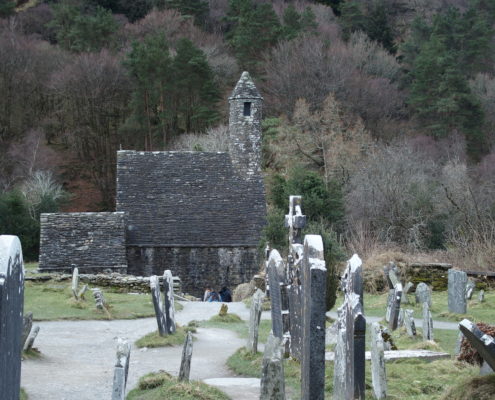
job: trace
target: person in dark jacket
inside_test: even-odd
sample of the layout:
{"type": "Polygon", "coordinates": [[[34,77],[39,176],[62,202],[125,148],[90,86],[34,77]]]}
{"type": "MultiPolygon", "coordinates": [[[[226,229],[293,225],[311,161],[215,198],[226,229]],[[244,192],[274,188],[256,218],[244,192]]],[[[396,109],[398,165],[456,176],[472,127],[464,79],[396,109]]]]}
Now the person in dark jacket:
{"type": "Polygon", "coordinates": [[[231,292],[227,287],[223,287],[221,291],[219,293],[221,297],[221,301],[224,302],[232,302],[232,297],[231,292]]]}

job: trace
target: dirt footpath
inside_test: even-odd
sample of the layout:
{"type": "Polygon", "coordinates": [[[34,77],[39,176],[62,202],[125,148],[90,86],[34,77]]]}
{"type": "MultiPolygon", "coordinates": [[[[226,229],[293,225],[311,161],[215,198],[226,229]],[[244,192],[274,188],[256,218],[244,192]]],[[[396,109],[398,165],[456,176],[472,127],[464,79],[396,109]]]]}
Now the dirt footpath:
{"type": "MultiPolygon", "coordinates": [[[[22,361],[22,384],[29,396],[30,400],[97,400],[111,399],[111,394],[117,337],[125,338],[131,343],[148,333],[157,329],[155,318],[133,320],[91,321],[65,321],[37,322],[41,329],[34,345],[42,352],[42,359],[22,361]]],[[[199,328],[194,344],[191,371],[191,379],[197,380],[235,377],[226,366],[226,359],[246,343],[229,330],[199,328]]],[[[127,390],[134,388],[140,377],[150,372],[164,370],[174,375],[178,374],[182,350],[181,346],[172,348],[140,349],[132,346],[127,390]]],[[[181,324],[186,324],[192,320],[205,320],[218,313],[220,303],[190,302],[184,303],[184,309],[177,314],[177,321],[181,324]]],[[[255,399],[259,397],[259,389],[250,379],[244,384],[238,380],[230,390],[228,386],[218,386],[233,398],[241,400],[255,399]]],[[[238,314],[244,319],[248,319],[249,311],[243,303],[229,303],[229,311],[238,314]]]]}

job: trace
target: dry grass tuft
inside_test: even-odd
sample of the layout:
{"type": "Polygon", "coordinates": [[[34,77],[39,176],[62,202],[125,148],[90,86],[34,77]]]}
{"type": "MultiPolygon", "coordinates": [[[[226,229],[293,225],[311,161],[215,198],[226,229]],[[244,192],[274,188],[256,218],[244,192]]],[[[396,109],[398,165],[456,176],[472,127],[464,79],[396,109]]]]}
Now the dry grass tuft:
{"type": "Polygon", "coordinates": [[[495,397],[495,374],[491,374],[486,376],[474,377],[464,380],[457,385],[450,388],[441,398],[441,400],[493,400],[495,397]]]}
{"type": "Polygon", "coordinates": [[[402,252],[394,250],[386,250],[376,253],[371,253],[369,257],[363,260],[363,270],[364,290],[368,293],[376,293],[381,292],[387,288],[383,267],[392,261],[398,266],[401,272],[405,270],[406,264],[411,260],[411,256],[402,252]]]}

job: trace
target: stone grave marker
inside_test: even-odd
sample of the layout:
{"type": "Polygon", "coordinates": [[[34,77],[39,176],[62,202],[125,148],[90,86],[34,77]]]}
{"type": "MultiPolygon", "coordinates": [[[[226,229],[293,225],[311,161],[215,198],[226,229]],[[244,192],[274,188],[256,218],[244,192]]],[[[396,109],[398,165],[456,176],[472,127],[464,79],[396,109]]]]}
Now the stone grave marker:
{"type": "Polygon", "coordinates": [[[285,400],[285,383],[283,361],[283,350],[282,339],[270,333],[266,343],[263,358],[261,381],[260,400],[285,400]]]}
{"type": "MultiPolygon", "coordinates": [[[[398,319],[398,326],[399,328],[403,326],[404,324],[404,309],[402,308],[400,308],[398,319]]],[[[402,302],[402,299],[401,300],[402,302]]]]}
{"type": "Polygon", "coordinates": [[[373,390],[376,400],[385,399],[387,395],[387,388],[386,371],[384,353],[384,345],[380,325],[376,322],[371,325],[371,354],[372,382],[373,390]]]}
{"type": "Polygon", "coordinates": [[[162,301],[158,276],[154,275],[150,277],[150,286],[152,298],[155,314],[157,320],[158,330],[160,336],[166,336],[168,333],[167,322],[164,310],[164,305],[162,301]]]}
{"type": "Polygon", "coordinates": [[[423,302],[423,321],[422,325],[423,331],[423,336],[424,340],[434,340],[433,327],[433,321],[431,313],[427,302],[423,302]]]}
{"type": "Polygon", "coordinates": [[[24,346],[24,351],[28,351],[32,349],[34,342],[39,332],[40,328],[39,326],[35,326],[31,333],[30,334],[24,346]]]}
{"type": "Polygon", "coordinates": [[[252,298],[252,302],[250,310],[249,330],[247,344],[247,350],[255,354],[256,354],[258,350],[258,334],[259,326],[262,310],[262,305],[264,297],[264,293],[259,289],[257,289],[252,298]]]}
{"type": "Polygon", "coordinates": [[[274,335],[282,340],[283,334],[282,309],[281,300],[280,281],[281,283],[279,272],[283,263],[283,261],[278,251],[274,249],[270,253],[267,269],[268,278],[270,290],[271,309],[272,325],[272,330],[274,335]]]}
{"type": "Polygon", "coordinates": [[[460,329],[458,336],[457,341],[456,339],[456,344],[454,352],[455,355],[458,356],[460,354],[462,342],[464,335],[463,335],[461,330],[460,329]]]}
{"type": "Polygon", "coordinates": [[[73,270],[72,281],[72,285],[71,287],[73,295],[75,299],[75,300],[79,300],[78,294],[79,278],[79,272],[77,267],[76,266],[73,270]]]}
{"type": "Polygon", "coordinates": [[[17,236],[0,235],[0,393],[2,398],[19,400],[20,392],[21,364],[23,321],[24,287],[24,268],[21,244],[17,236]]]}
{"type": "Polygon", "coordinates": [[[183,349],[181,362],[178,380],[183,381],[189,382],[192,354],[193,348],[193,340],[192,333],[188,330],[183,349]]]}
{"type": "Polygon", "coordinates": [[[414,286],[412,282],[407,282],[403,289],[401,303],[404,304],[410,304],[408,294],[412,287],[414,286]]]}
{"type": "Polygon", "coordinates": [[[404,312],[404,324],[406,328],[407,334],[411,337],[415,337],[416,335],[416,328],[414,319],[413,314],[414,311],[411,309],[405,309],[404,312]]]}
{"type": "Polygon", "coordinates": [[[485,334],[472,322],[470,320],[464,319],[459,324],[460,330],[464,336],[491,368],[495,371],[495,340],[492,336],[485,334]]]}
{"type": "Polygon", "coordinates": [[[116,363],[114,369],[113,387],[112,394],[112,400],[125,400],[125,396],[127,380],[128,376],[130,353],[131,348],[128,342],[120,338],[118,340],[116,356],[116,363]]]}
{"type": "Polygon", "coordinates": [[[467,309],[466,295],[467,275],[464,271],[449,269],[448,274],[448,308],[449,312],[459,314],[465,314],[467,309]]]}
{"type": "Polygon", "coordinates": [[[485,301],[485,292],[482,288],[482,291],[481,289],[478,295],[478,301],[481,303],[485,301]]]}
{"type": "Polygon", "coordinates": [[[304,239],[304,254],[301,269],[302,303],[302,320],[303,324],[302,347],[301,380],[301,400],[324,400],[325,366],[325,349],[326,295],[326,270],[323,251],[323,242],[320,235],[306,235],[304,239]]]}
{"type": "Polygon", "coordinates": [[[472,296],[476,287],[476,286],[473,280],[469,279],[468,278],[466,285],[465,291],[465,295],[467,300],[471,300],[472,298],[472,296]]]}
{"type": "Polygon", "coordinates": [[[166,324],[169,334],[172,334],[176,332],[175,311],[174,297],[173,282],[173,278],[172,274],[170,270],[164,270],[163,280],[164,302],[165,319],[166,317],[167,324],[166,324]]]}
{"type": "Polygon", "coordinates": [[[364,380],[365,368],[365,349],[364,342],[365,328],[366,324],[363,313],[362,300],[358,293],[362,293],[362,263],[359,256],[355,255],[348,261],[346,269],[342,278],[342,287],[344,294],[344,301],[342,305],[338,310],[338,326],[339,330],[335,350],[334,379],[334,390],[333,397],[335,400],[346,399],[364,399],[364,394],[365,384],[364,380]]]}
{"type": "Polygon", "coordinates": [[[429,287],[424,282],[420,282],[417,286],[415,295],[416,299],[416,302],[421,305],[425,302],[427,303],[430,308],[431,306],[431,291],[429,287]]]}
{"type": "Polygon", "coordinates": [[[23,349],[27,339],[28,338],[32,328],[33,322],[33,316],[32,312],[29,312],[23,316],[23,326],[22,330],[21,347],[22,345],[23,349]]]}
{"type": "Polygon", "coordinates": [[[400,306],[402,295],[402,285],[399,281],[394,284],[394,294],[391,305],[390,309],[389,322],[389,329],[392,331],[396,330],[398,326],[398,319],[400,310],[400,306]]]}

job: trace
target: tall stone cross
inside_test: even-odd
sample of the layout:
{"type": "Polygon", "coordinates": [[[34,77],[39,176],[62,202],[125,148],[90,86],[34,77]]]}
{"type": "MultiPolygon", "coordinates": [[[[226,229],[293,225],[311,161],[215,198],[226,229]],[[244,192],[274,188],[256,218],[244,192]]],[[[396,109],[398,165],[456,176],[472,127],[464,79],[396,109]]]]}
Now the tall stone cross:
{"type": "Polygon", "coordinates": [[[302,244],[302,230],[306,224],[306,216],[302,214],[301,204],[302,202],[302,197],[300,196],[291,195],[289,198],[289,213],[285,217],[285,227],[289,227],[289,245],[296,244],[302,244]]]}

